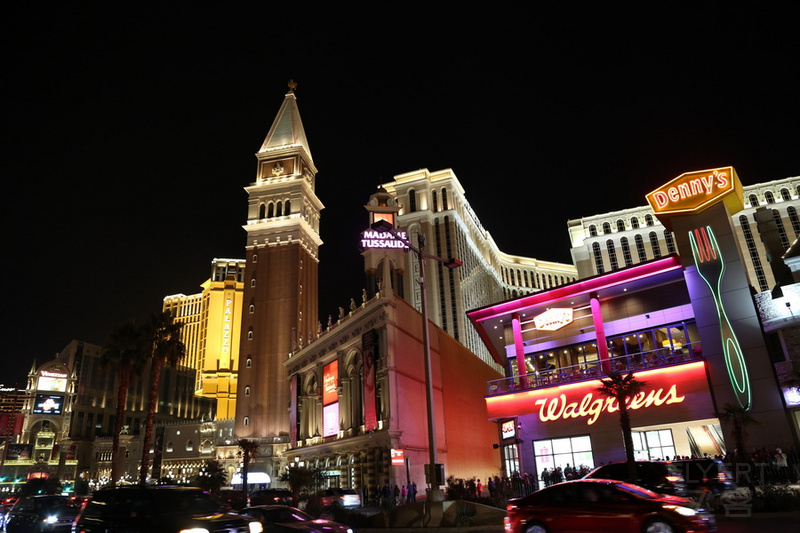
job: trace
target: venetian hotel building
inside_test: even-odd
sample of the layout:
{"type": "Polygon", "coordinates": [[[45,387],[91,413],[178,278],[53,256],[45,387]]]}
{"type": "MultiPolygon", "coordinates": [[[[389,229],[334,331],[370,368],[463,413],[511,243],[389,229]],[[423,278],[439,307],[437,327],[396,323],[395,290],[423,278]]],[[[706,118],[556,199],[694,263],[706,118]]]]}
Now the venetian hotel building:
{"type": "MultiPolygon", "coordinates": [[[[733,445],[732,428],[718,416],[728,405],[743,408],[767,431],[751,431],[748,443],[754,448],[797,445],[798,415],[776,375],[779,366],[791,362],[792,351],[770,349],[753,296],[735,217],[744,209],[742,187],[732,167],[682,175],[647,196],[655,215],[674,238],[674,253],[580,279],[574,283],[470,311],[468,316],[498,364],[505,366],[507,378],[489,382],[485,400],[489,418],[501,424],[502,457],[506,473],[517,470],[540,474],[544,468],[584,464],[588,466],[625,459],[616,405],[596,393],[600,380],[608,371],[635,372],[646,388],[630,405],[637,457],[645,460],[680,455],[724,454],[733,445]],[[699,179],[707,180],[711,194],[684,187],[699,179]]],[[[796,280],[787,280],[780,294],[766,293],[785,309],[800,307],[796,280]]],[[[777,320],[786,331],[797,327],[798,320],[788,315],[777,320]]]]}

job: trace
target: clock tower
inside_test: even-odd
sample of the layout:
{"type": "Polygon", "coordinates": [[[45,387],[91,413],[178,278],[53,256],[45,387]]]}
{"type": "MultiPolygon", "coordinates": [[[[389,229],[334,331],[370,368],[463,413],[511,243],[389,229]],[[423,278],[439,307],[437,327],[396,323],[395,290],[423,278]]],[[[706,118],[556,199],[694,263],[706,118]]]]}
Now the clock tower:
{"type": "MultiPolygon", "coordinates": [[[[261,443],[261,456],[276,456],[280,446],[288,444],[289,422],[287,411],[290,399],[289,383],[284,365],[291,351],[304,344],[318,328],[318,250],[322,242],[319,235],[320,212],[324,207],[315,194],[316,170],[300,117],[294,92],[296,85],[290,81],[290,89],[257,155],[256,181],[245,187],[248,195],[248,212],[246,226],[246,259],[235,430],[235,436],[261,443]]],[[[274,476],[274,468],[267,471],[274,476]]]]}

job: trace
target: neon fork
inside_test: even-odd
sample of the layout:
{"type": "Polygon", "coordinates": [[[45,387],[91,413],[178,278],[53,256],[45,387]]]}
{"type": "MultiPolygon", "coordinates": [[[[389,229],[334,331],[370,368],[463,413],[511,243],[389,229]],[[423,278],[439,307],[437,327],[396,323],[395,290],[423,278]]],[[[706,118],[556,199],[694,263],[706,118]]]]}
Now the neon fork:
{"type": "Polygon", "coordinates": [[[743,409],[749,409],[751,404],[751,391],[748,371],[742,350],[725,311],[721,297],[721,284],[725,271],[725,263],[720,249],[710,225],[689,232],[689,238],[695,264],[698,272],[710,289],[716,306],[721,330],[721,337],[724,358],[730,381],[738,402],[743,409]]]}

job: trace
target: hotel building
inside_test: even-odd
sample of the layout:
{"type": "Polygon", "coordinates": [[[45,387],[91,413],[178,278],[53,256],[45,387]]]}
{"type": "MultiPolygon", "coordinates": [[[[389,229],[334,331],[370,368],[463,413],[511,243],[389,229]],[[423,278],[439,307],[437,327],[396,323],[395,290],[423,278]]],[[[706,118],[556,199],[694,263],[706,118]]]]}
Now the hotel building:
{"type": "Polygon", "coordinates": [[[219,420],[233,419],[235,415],[244,281],[244,260],[215,258],[211,265],[211,277],[202,284],[202,293],[190,295],[178,294],[164,297],[163,310],[172,312],[177,321],[183,323],[181,334],[186,350],[182,365],[196,370],[195,393],[199,396],[216,399],[216,415],[219,420]]]}

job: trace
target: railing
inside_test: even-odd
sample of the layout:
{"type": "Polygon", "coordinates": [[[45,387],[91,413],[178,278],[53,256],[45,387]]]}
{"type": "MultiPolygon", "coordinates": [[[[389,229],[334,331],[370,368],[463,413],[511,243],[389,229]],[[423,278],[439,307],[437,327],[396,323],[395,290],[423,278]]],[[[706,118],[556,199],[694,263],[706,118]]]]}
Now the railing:
{"type": "Polygon", "coordinates": [[[626,373],[640,371],[646,369],[674,365],[702,359],[702,353],[700,347],[700,342],[683,345],[678,349],[666,348],[612,357],[605,363],[599,360],[565,367],[534,372],[521,377],[517,376],[495,380],[488,382],[488,395],[494,395],[553,386],[601,378],[611,371],[626,373]]]}

